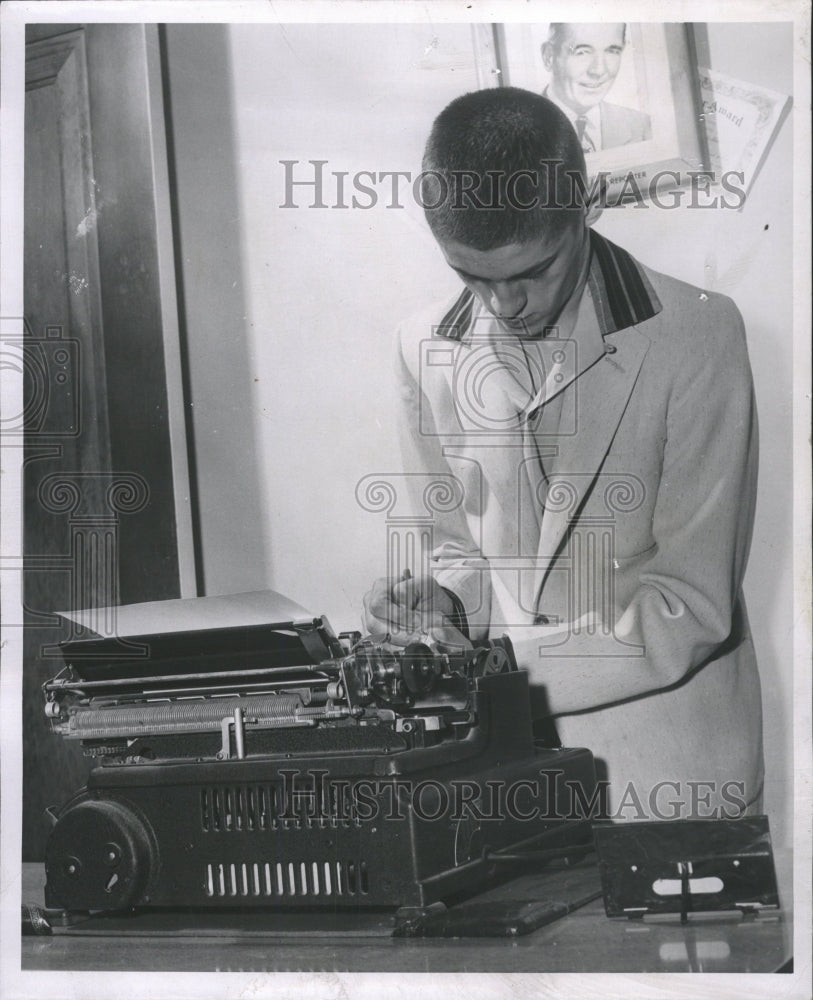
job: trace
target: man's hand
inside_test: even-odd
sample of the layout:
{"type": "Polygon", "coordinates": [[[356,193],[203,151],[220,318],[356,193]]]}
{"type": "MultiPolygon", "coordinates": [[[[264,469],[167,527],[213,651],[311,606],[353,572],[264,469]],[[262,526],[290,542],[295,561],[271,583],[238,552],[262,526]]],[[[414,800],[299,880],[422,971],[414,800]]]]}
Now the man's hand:
{"type": "Polygon", "coordinates": [[[436,642],[450,650],[471,649],[471,642],[449,621],[455,612],[454,602],[449,594],[431,577],[402,579],[378,578],[364,598],[364,628],[372,635],[389,634],[391,643],[405,645],[422,634],[427,635],[436,642]]]}

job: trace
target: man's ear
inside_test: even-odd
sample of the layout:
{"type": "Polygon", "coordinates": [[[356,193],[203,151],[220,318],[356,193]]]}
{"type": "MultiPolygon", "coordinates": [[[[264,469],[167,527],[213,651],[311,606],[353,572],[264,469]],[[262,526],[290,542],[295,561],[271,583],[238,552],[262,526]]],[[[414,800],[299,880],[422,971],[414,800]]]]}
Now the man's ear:
{"type": "Polygon", "coordinates": [[[541,53],[543,65],[548,72],[552,72],[554,52],[552,44],[546,40],[541,46],[541,53]]]}

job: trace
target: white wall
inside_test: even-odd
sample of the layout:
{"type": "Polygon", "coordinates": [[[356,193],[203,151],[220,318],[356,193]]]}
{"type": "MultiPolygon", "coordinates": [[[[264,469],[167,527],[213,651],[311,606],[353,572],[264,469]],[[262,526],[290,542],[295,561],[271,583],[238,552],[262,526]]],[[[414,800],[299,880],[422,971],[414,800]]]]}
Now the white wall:
{"type": "MultiPolygon", "coordinates": [[[[279,160],[298,160],[303,176],[311,176],[308,159],[329,160],[325,171],[408,170],[417,176],[428,122],[455,96],[476,86],[468,26],[290,26],[278,27],[233,26],[231,36],[247,302],[247,326],[256,380],[249,383],[264,475],[265,530],[270,540],[269,583],[344,628],[358,627],[362,594],[383,571],[385,558],[383,517],[359,509],[354,486],[367,473],[396,471],[397,462],[392,453],[390,366],[392,334],[397,322],[429,296],[441,297],[456,284],[439,258],[416,207],[391,208],[389,181],[379,187],[380,200],[373,209],[309,208],[311,191],[295,188],[293,201],[303,207],[285,210],[284,171],[279,160]]],[[[335,203],[333,184],[325,184],[325,203],[335,203]]]]}
{"type": "MultiPolygon", "coordinates": [[[[284,209],[283,159],[329,161],[325,171],[419,170],[422,146],[433,116],[455,95],[477,87],[469,26],[228,26],[234,185],[227,193],[228,213],[206,214],[207,197],[216,196],[218,182],[231,185],[228,169],[207,174],[206,144],[195,138],[206,125],[205,78],[191,69],[196,47],[176,39],[175,128],[186,136],[186,156],[178,155],[181,204],[185,204],[187,299],[197,310],[190,341],[207,594],[270,586],[326,615],[338,628],[358,627],[361,595],[385,565],[383,517],[360,510],[354,492],[358,479],[371,472],[396,471],[389,386],[391,333],[399,318],[456,287],[413,204],[409,209],[308,209],[309,191],[296,189],[301,209],[284,209]],[[195,274],[194,259],[221,265],[195,274]],[[231,323],[223,330],[224,301],[232,304],[231,323]],[[218,245],[218,232],[227,232],[230,241],[218,245]]],[[[743,211],[634,209],[607,212],[597,227],[653,267],[733,296],[746,318],[762,431],[762,471],[755,537],[746,587],[764,684],[768,808],[777,840],[786,840],[791,813],[790,367],[791,368],[791,127],[786,123],[743,211]]],[[[713,67],[791,93],[790,29],[781,25],[712,25],[707,45],[713,67]]]]}

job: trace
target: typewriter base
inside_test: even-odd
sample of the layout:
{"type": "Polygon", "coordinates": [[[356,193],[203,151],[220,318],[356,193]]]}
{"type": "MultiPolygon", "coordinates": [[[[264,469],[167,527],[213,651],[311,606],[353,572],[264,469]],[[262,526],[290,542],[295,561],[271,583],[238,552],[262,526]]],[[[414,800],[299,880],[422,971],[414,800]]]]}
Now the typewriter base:
{"type": "Polygon", "coordinates": [[[350,818],[337,819],[338,788],[352,787],[353,771],[339,786],[340,760],[311,761],[306,768],[270,761],[96,768],[87,787],[61,810],[46,851],[46,905],[71,911],[128,910],[144,907],[245,908],[423,907],[481,887],[494,873],[493,855],[555,850],[566,856],[593,844],[591,825],[580,804],[596,787],[592,755],[586,750],[541,750],[526,757],[474,772],[464,762],[426,774],[380,776],[372,785],[365,777],[367,812],[356,808],[350,818]],[[293,769],[309,782],[289,795],[279,792],[293,769]],[[320,802],[331,804],[332,815],[309,813],[320,802]],[[330,778],[313,786],[314,776],[328,773],[330,778]]]}
{"type": "Polygon", "coordinates": [[[601,887],[594,856],[565,870],[552,866],[507,879],[447,906],[439,902],[423,908],[375,909],[347,908],[297,910],[282,908],[202,910],[161,908],[137,909],[126,913],[84,914],[53,909],[40,911],[51,926],[49,933],[60,936],[167,936],[227,939],[292,938],[298,941],[325,938],[416,938],[494,938],[523,936],[564,916],[600,897],[601,887]]]}
{"type": "MultiPolygon", "coordinates": [[[[327,929],[330,915],[294,914],[285,919],[282,934],[258,932],[263,914],[245,914],[246,927],[213,931],[207,922],[197,934],[189,924],[179,933],[81,933],[78,927],[67,933],[56,929],[50,937],[24,937],[21,941],[21,975],[46,971],[62,977],[79,971],[99,975],[138,971],[155,976],[164,973],[304,973],[320,978],[326,992],[335,987],[337,974],[355,973],[440,975],[447,973],[530,974],[577,973],[705,973],[710,984],[715,973],[747,974],[748,981],[760,985],[759,973],[788,973],[793,951],[792,852],[779,848],[775,853],[783,911],[753,919],[727,914],[693,918],[684,926],[677,917],[631,924],[625,919],[607,919],[601,897],[524,937],[399,938],[391,936],[392,927],[349,932],[348,921],[338,922],[335,935],[327,929]]],[[[22,899],[42,905],[44,878],[42,863],[22,864],[22,899]]],[[[542,900],[548,874],[523,876],[503,889],[542,900]]],[[[218,914],[203,914],[206,921],[217,921],[218,914]]],[[[383,919],[383,915],[370,913],[369,919],[383,919]]]]}

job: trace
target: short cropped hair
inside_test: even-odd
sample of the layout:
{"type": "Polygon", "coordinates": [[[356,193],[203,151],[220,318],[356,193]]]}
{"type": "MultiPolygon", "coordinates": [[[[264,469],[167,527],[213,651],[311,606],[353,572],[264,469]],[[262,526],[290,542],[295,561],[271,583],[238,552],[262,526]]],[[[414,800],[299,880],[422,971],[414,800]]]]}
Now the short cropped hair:
{"type": "Polygon", "coordinates": [[[436,239],[455,241],[478,250],[487,250],[558,233],[581,217],[582,204],[573,203],[574,174],[583,186],[586,161],[575,131],[565,114],[547,98],[512,86],[473,91],[452,101],[435,120],[423,158],[422,202],[427,220],[436,239]]]}

